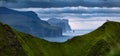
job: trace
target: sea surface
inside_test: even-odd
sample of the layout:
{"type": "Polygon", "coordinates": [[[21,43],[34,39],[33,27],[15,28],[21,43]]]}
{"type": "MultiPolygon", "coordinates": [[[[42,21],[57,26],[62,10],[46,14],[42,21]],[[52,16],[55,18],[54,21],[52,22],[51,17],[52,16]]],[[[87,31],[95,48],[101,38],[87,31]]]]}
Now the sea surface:
{"type": "Polygon", "coordinates": [[[68,40],[69,39],[73,38],[74,36],[78,36],[86,34],[94,30],[73,30],[65,33],[64,32],[62,37],[46,37],[42,38],[44,39],[51,42],[64,42],[68,40]]]}

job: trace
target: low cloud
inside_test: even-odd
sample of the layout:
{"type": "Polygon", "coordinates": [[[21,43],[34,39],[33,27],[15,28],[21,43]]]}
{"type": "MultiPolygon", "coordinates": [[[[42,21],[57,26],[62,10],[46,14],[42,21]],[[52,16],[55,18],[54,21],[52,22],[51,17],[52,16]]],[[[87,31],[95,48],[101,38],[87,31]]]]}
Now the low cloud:
{"type": "Polygon", "coordinates": [[[76,17],[86,18],[91,17],[106,17],[107,16],[112,17],[110,16],[115,17],[119,17],[120,15],[120,8],[118,7],[106,8],[108,7],[85,7],[80,6],[76,7],[70,7],[56,8],[27,8],[17,9],[15,10],[26,11],[33,11],[37,13],[40,17],[54,17],[52,16],[57,17],[65,17],[63,16],[71,17],[69,16],[76,17]]]}
{"type": "Polygon", "coordinates": [[[120,21],[120,8],[118,7],[106,8],[108,7],[85,7],[79,6],[77,7],[70,7],[56,8],[28,8],[16,9],[14,10],[25,11],[33,11],[37,13],[39,17],[43,20],[46,20],[53,17],[63,19],[69,19],[70,22],[68,23],[71,25],[72,29],[86,29],[84,30],[91,29],[95,29],[102,25],[105,21],[106,23],[107,18],[109,20],[116,21],[120,21]]]}

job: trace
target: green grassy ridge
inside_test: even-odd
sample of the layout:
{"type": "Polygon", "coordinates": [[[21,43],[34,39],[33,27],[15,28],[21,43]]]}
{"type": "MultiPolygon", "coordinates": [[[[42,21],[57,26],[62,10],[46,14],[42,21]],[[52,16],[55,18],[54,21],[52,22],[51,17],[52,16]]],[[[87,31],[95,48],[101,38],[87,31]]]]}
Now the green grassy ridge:
{"type": "Polygon", "coordinates": [[[17,38],[13,31],[12,30],[8,25],[3,25],[1,22],[0,25],[0,56],[17,56],[15,55],[19,56],[23,55],[21,56],[26,56],[26,52],[25,54],[24,50],[20,44],[20,43],[17,38]]]}
{"type": "MultiPolygon", "coordinates": [[[[84,56],[89,55],[87,56],[91,55],[95,55],[95,53],[87,55],[89,54],[87,53],[93,52],[88,50],[92,50],[90,49],[95,47],[92,46],[95,46],[97,42],[103,39],[107,44],[108,41],[108,45],[102,45],[105,46],[109,46],[106,48],[105,49],[110,49],[113,45],[114,47],[114,45],[110,43],[115,43],[113,42],[117,40],[112,39],[112,40],[109,40],[109,38],[111,39],[111,37],[108,37],[109,36],[113,36],[109,34],[107,34],[112,32],[112,31],[116,32],[114,33],[118,35],[119,35],[119,33],[117,34],[116,31],[113,30],[114,29],[110,27],[114,27],[117,31],[119,31],[119,27],[118,27],[120,24],[116,22],[108,22],[106,23],[102,26],[94,31],[88,34],[81,36],[76,37],[70,40],[63,43],[58,43],[48,42],[44,40],[45,41],[41,40],[36,40],[35,38],[31,39],[32,40],[25,43],[29,43],[33,42],[33,40],[37,41],[32,44],[28,46],[32,46],[35,45],[39,46],[40,49],[39,49],[32,47],[35,51],[38,51],[34,53],[35,56],[37,56],[37,54],[40,55],[41,55],[41,54],[39,54],[39,51],[41,51],[42,55],[42,56],[84,56]],[[107,33],[106,30],[110,32],[107,33]],[[35,43],[37,42],[37,44],[33,44],[35,43]],[[117,27],[118,29],[115,28],[117,27]],[[108,28],[109,27],[111,28],[108,28]]],[[[104,55],[107,53],[103,51],[104,52],[100,55],[104,55]]],[[[105,48],[98,48],[98,50],[94,50],[97,51],[99,51],[99,49],[103,49],[105,48]]],[[[113,37],[116,37],[114,34],[113,37]]],[[[26,42],[28,39],[30,38],[26,39],[26,42]]],[[[97,56],[100,54],[96,54],[97,56]]],[[[119,37],[120,37],[120,36],[117,36],[119,37]]],[[[104,50],[106,51],[108,50],[104,50]]]]}
{"type": "MultiPolygon", "coordinates": [[[[22,46],[20,50],[22,50],[24,54],[19,54],[20,56],[24,55],[31,56],[100,56],[100,55],[104,56],[108,53],[111,52],[109,53],[113,52],[111,50],[115,48],[113,47],[118,47],[120,44],[120,24],[119,22],[115,22],[109,21],[111,22],[107,22],[97,29],[92,32],[89,33],[81,36],[78,36],[74,37],[74,38],[62,43],[52,42],[51,42],[41,39],[34,37],[28,34],[23,34],[25,33],[18,32],[12,29],[11,29],[12,31],[11,32],[15,35],[17,39],[14,39],[20,43],[17,43],[21,46],[22,46]]],[[[2,30],[3,29],[5,28],[0,27],[0,32],[2,35],[0,35],[0,36],[4,36],[4,38],[8,37],[3,35],[6,33],[7,32],[3,33],[2,30]]],[[[5,52],[7,52],[10,50],[8,49],[6,50],[9,50],[5,52]]],[[[14,54],[10,54],[12,55],[14,56],[14,54]]],[[[13,41],[12,39],[11,41],[13,41]]],[[[3,54],[5,54],[4,52],[3,54]]]]}

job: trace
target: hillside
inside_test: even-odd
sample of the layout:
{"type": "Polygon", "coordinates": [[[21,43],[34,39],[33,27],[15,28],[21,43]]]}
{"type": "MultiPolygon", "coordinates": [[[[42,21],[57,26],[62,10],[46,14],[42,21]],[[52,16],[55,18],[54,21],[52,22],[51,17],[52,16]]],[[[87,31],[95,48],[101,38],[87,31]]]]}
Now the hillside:
{"type": "Polygon", "coordinates": [[[18,11],[4,7],[0,7],[0,22],[1,22],[5,24],[7,24],[18,31],[33,35],[33,36],[42,37],[55,37],[62,36],[62,29],[58,28],[59,27],[52,26],[47,22],[40,19],[36,13],[31,11],[18,11]]]}
{"type": "Polygon", "coordinates": [[[112,55],[119,55],[119,51],[120,49],[117,49],[117,53],[115,50],[116,50],[115,47],[119,47],[120,43],[120,23],[118,22],[114,22],[110,21],[105,23],[100,27],[92,32],[89,33],[81,36],[77,36],[75,37],[74,38],[62,43],[50,42],[49,42],[45,40],[34,37],[30,35],[19,32],[16,31],[12,29],[8,26],[6,25],[0,24],[0,56],[17,56],[15,55],[20,56],[104,56],[111,55],[111,51],[112,52],[115,51],[115,53],[112,53],[112,55]]]}

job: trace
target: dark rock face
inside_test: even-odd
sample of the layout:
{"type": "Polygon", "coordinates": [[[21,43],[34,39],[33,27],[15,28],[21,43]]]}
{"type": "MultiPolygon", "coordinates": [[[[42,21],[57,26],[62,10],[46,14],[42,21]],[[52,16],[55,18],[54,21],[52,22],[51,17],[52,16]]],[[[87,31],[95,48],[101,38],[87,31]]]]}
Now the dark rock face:
{"type": "Polygon", "coordinates": [[[52,18],[47,21],[47,22],[53,26],[56,26],[62,28],[63,33],[64,32],[71,31],[71,26],[70,28],[69,21],[66,19],[60,19],[52,18]]]}
{"type": "Polygon", "coordinates": [[[19,31],[26,33],[28,33],[34,36],[41,37],[53,37],[62,36],[62,29],[61,29],[57,27],[52,26],[47,22],[39,19],[39,18],[36,13],[35,13],[31,11],[23,12],[17,11],[3,7],[0,7],[0,21],[4,23],[5,24],[7,24],[19,31]]]}

